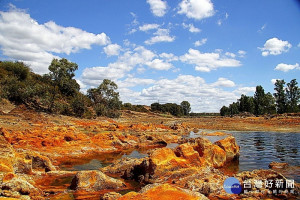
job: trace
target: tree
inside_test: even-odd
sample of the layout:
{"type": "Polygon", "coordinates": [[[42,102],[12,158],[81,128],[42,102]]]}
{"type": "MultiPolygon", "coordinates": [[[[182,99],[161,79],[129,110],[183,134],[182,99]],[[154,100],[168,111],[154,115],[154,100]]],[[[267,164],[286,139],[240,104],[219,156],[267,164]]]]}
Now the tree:
{"type": "Polygon", "coordinates": [[[298,84],[296,80],[297,79],[294,79],[289,82],[291,83],[287,83],[286,93],[287,105],[287,111],[290,112],[299,112],[298,105],[300,98],[300,90],[297,85],[298,84]]]}
{"type": "Polygon", "coordinates": [[[283,80],[276,80],[275,84],[275,88],[273,89],[277,92],[274,93],[275,100],[276,102],[277,112],[281,114],[286,112],[287,108],[286,110],[286,97],[284,89],[285,81],[283,80]]]}
{"type": "Polygon", "coordinates": [[[254,114],[259,115],[260,115],[264,114],[264,110],[265,104],[264,99],[265,101],[265,93],[263,87],[259,85],[260,86],[256,86],[256,91],[254,95],[254,104],[255,108],[254,110],[254,114]]]}
{"type": "Polygon", "coordinates": [[[182,101],[181,104],[180,104],[183,110],[183,115],[188,115],[189,114],[191,110],[190,103],[187,101],[182,101]]]}
{"type": "Polygon", "coordinates": [[[239,106],[237,102],[233,102],[233,103],[229,105],[229,112],[231,116],[236,115],[234,114],[239,114],[239,109],[238,111],[239,106]]]}
{"type": "Polygon", "coordinates": [[[250,97],[242,94],[240,99],[238,99],[239,107],[239,112],[245,112],[254,113],[254,104],[253,97],[250,97]]]}
{"type": "Polygon", "coordinates": [[[220,110],[220,115],[223,116],[228,116],[230,113],[229,108],[225,106],[223,106],[220,110]]]}
{"type": "Polygon", "coordinates": [[[87,92],[87,95],[91,100],[94,104],[94,107],[98,116],[101,115],[105,115],[111,117],[116,117],[120,115],[119,111],[117,111],[121,109],[122,102],[119,99],[119,93],[117,92],[116,91],[118,87],[113,81],[106,79],[104,79],[102,83],[96,88],[89,89],[87,92]]]}
{"type": "Polygon", "coordinates": [[[273,114],[277,113],[276,112],[276,109],[275,100],[271,93],[269,91],[266,95],[265,93],[264,102],[264,113],[273,114]]]}
{"type": "Polygon", "coordinates": [[[78,65],[75,63],[69,62],[67,59],[63,58],[59,60],[57,59],[53,59],[48,69],[49,69],[50,73],[49,74],[50,78],[52,79],[55,86],[57,86],[62,94],[68,96],[72,96],[76,95],[80,88],[79,84],[78,84],[74,78],[75,74],[74,72],[78,69],[78,65]]]}

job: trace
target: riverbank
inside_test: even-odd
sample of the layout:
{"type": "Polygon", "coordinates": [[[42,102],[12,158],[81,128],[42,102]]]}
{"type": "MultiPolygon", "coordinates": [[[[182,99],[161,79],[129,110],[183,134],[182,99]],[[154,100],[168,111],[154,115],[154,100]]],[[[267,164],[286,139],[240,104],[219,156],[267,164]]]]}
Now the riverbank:
{"type": "MultiPolygon", "coordinates": [[[[247,173],[228,169],[234,165],[228,165],[237,159],[240,151],[235,139],[227,135],[230,140],[213,142],[202,139],[188,138],[190,131],[200,129],[220,129],[224,127],[228,130],[254,130],[274,131],[283,130],[290,132],[299,128],[299,117],[278,117],[278,119],[226,118],[217,117],[209,118],[178,118],[158,115],[153,113],[138,113],[124,110],[120,119],[101,118],[93,119],[80,119],[66,116],[38,113],[20,106],[0,115],[0,197],[13,197],[19,199],[92,199],[130,199],[155,198],[157,190],[165,191],[167,196],[178,195],[189,199],[210,198],[227,199],[233,197],[222,190],[222,182],[229,176],[235,176],[242,182],[244,177],[248,177],[254,180],[258,172],[264,178],[275,177],[286,179],[276,172],[267,170],[247,173]],[[139,149],[143,149],[143,155],[139,157],[126,156],[139,149]],[[171,148],[166,148],[167,144],[179,144],[171,148]],[[86,167],[90,162],[93,166],[93,171],[86,167]],[[140,192],[121,196],[130,191],[140,192]],[[193,194],[192,189],[197,187],[197,192],[193,194]]],[[[258,197],[265,195],[266,190],[260,190],[258,197]]],[[[252,197],[256,195],[242,195],[235,198],[252,197]]],[[[214,135],[222,135],[221,132],[214,135]]]]}

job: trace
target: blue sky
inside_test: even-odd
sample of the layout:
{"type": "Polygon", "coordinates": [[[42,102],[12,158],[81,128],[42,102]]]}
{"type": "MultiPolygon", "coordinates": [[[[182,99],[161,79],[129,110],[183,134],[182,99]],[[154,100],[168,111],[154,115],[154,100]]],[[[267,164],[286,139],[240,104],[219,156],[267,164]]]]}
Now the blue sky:
{"type": "Polygon", "coordinates": [[[284,79],[288,82],[295,77],[299,82],[300,68],[300,2],[296,0],[230,0],[225,1],[207,0],[89,0],[82,1],[75,0],[25,0],[1,0],[0,5],[0,60],[17,60],[22,61],[29,65],[33,71],[41,74],[46,73],[52,58],[66,58],[79,65],[79,69],[76,73],[76,79],[80,84],[83,92],[92,87],[96,87],[106,78],[113,80],[118,84],[121,100],[135,104],[150,104],[158,101],[162,103],[171,102],[179,103],[184,100],[190,101],[193,112],[218,112],[221,106],[234,102],[242,94],[253,95],[256,85],[262,85],[266,91],[273,92],[273,82],[277,79],[284,79]]]}

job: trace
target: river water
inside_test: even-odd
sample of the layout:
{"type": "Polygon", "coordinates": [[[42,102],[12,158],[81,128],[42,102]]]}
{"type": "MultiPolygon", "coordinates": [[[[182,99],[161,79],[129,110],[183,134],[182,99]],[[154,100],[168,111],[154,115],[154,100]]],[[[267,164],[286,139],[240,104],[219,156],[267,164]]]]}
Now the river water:
{"type": "MultiPolygon", "coordinates": [[[[294,180],[299,183],[300,181],[300,133],[287,133],[265,132],[226,132],[231,134],[235,137],[237,142],[240,147],[240,156],[238,162],[232,163],[232,167],[234,172],[250,171],[256,169],[269,169],[268,165],[273,161],[280,162],[286,162],[291,166],[295,166],[295,169],[286,173],[286,177],[294,180]]],[[[111,163],[116,159],[120,159],[122,157],[141,158],[147,156],[146,151],[144,150],[135,150],[133,151],[124,153],[121,155],[112,155],[115,159],[105,160],[97,159],[93,159],[84,164],[78,165],[74,165],[70,168],[65,170],[89,170],[98,169],[111,163]]],[[[191,132],[188,138],[205,137],[214,142],[223,138],[226,136],[202,136],[201,132],[214,132],[210,131],[202,130],[197,133],[191,132]]],[[[173,143],[167,145],[167,147],[174,148],[179,144],[173,143]]]]}

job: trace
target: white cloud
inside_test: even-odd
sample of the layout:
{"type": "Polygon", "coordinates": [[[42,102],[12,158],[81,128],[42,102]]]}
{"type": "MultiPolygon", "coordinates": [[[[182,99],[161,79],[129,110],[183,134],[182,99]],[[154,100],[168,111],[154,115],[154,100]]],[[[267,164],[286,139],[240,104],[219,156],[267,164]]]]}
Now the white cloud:
{"type": "Polygon", "coordinates": [[[288,41],[284,41],[277,38],[272,38],[268,40],[265,43],[263,48],[259,48],[262,52],[262,56],[274,55],[278,55],[284,53],[282,52],[287,52],[292,46],[288,41]]]}
{"type": "Polygon", "coordinates": [[[188,24],[182,23],[182,26],[186,29],[190,29],[188,30],[192,33],[196,33],[201,32],[201,29],[197,28],[192,24],[188,24]]]}
{"type": "Polygon", "coordinates": [[[212,84],[213,86],[226,87],[234,87],[235,85],[236,84],[232,81],[228,79],[224,78],[220,77],[222,78],[219,78],[216,82],[212,84]]]}
{"type": "Polygon", "coordinates": [[[217,22],[217,23],[220,27],[222,24],[222,20],[220,18],[217,22]]]}
{"type": "MultiPolygon", "coordinates": [[[[148,82],[152,85],[145,88],[138,92],[130,90],[126,88],[119,90],[122,102],[129,102],[137,104],[144,104],[149,105],[152,103],[159,101],[160,103],[164,103],[171,102],[179,104],[184,100],[190,101],[193,112],[218,112],[223,105],[227,105],[238,99],[240,94],[236,92],[236,90],[229,92],[224,90],[218,86],[213,84],[209,84],[202,78],[197,76],[187,75],[180,75],[173,79],[163,79],[155,81],[152,80],[148,82]]],[[[218,80],[222,81],[222,77],[218,80]]]]}
{"type": "Polygon", "coordinates": [[[237,89],[233,91],[233,92],[239,96],[243,94],[246,95],[249,93],[251,93],[255,92],[256,88],[257,87],[241,87],[237,89]]]}
{"type": "Polygon", "coordinates": [[[156,36],[154,36],[148,40],[145,41],[145,44],[150,45],[161,42],[173,42],[175,40],[175,36],[170,36],[169,34],[169,30],[167,29],[159,29],[153,34],[156,36]]]}
{"type": "Polygon", "coordinates": [[[151,51],[141,46],[138,47],[134,48],[133,51],[128,50],[121,55],[116,62],[108,64],[108,66],[102,66],[89,68],[85,68],[83,71],[81,79],[85,84],[92,86],[98,86],[100,82],[101,83],[103,79],[106,79],[117,80],[124,77],[127,73],[137,66],[143,66],[152,61],[154,57],[158,56],[151,51]]]}
{"type": "Polygon", "coordinates": [[[201,46],[205,44],[207,42],[207,38],[202,38],[204,39],[198,40],[194,43],[195,47],[201,46]]]}
{"type": "Polygon", "coordinates": [[[167,61],[167,62],[176,61],[178,60],[178,57],[171,53],[161,53],[159,56],[167,61]]]}
{"type": "Polygon", "coordinates": [[[287,64],[281,63],[279,64],[275,67],[275,70],[284,71],[282,72],[287,72],[291,70],[296,69],[300,70],[299,64],[297,63],[294,65],[287,64]]]}
{"type": "Polygon", "coordinates": [[[196,65],[195,70],[205,72],[209,72],[218,68],[223,67],[237,67],[241,65],[240,61],[237,60],[229,57],[225,55],[221,55],[221,52],[211,53],[201,53],[200,51],[193,49],[189,49],[188,53],[187,53],[180,57],[181,61],[186,63],[196,65]]]}
{"type": "Polygon", "coordinates": [[[245,57],[246,53],[246,51],[242,50],[240,50],[238,51],[239,57],[245,57]]]}
{"type": "Polygon", "coordinates": [[[156,81],[152,79],[145,79],[133,77],[129,77],[131,78],[126,78],[125,80],[119,81],[116,82],[119,88],[125,88],[139,86],[145,86],[147,85],[154,84],[156,81]]]}
{"type": "Polygon", "coordinates": [[[181,14],[185,14],[188,18],[192,18],[198,20],[199,20],[210,17],[214,15],[214,11],[213,4],[210,0],[182,0],[182,1],[179,5],[179,9],[178,13],[181,14]]]}
{"type": "Polygon", "coordinates": [[[151,61],[146,64],[151,68],[158,70],[167,70],[173,67],[174,66],[170,63],[162,61],[164,60],[159,59],[155,59],[151,61]]]}
{"type": "Polygon", "coordinates": [[[68,54],[77,52],[81,49],[90,49],[92,44],[101,45],[106,45],[110,43],[109,37],[104,33],[97,34],[90,33],[80,29],[72,27],[66,27],[60,26],[51,21],[44,24],[40,24],[32,18],[24,11],[13,9],[7,12],[0,12],[0,40],[1,50],[4,55],[16,60],[22,61],[31,66],[34,72],[39,73],[45,73],[48,71],[48,67],[52,59],[56,57],[52,53],[63,53],[68,54]]]}
{"type": "Polygon", "coordinates": [[[143,26],[139,26],[139,30],[142,31],[146,31],[154,29],[158,29],[160,25],[156,24],[144,24],[143,26]]]}
{"type": "Polygon", "coordinates": [[[226,52],[225,55],[229,57],[235,58],[237,56],[235,54],[230,52],[226,52]]]}
{"type": "Polygon", "coordinates": [[[109,45],[105,47],[104,46],[104,51],[108,56],[112,56],[119,55],[120,49],[121,51],[121,46],[120,46],[117,44],[111,44],[109,45]]]}
{"type": "Polygon", "coordinates": [[[147,0],[147,3],[150,4],[150,8],[152,13],[153,13],[153,15],[160,17],[164,16],[166,13],[167,6],[167,2],[160,0],[147,0]]]}

